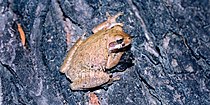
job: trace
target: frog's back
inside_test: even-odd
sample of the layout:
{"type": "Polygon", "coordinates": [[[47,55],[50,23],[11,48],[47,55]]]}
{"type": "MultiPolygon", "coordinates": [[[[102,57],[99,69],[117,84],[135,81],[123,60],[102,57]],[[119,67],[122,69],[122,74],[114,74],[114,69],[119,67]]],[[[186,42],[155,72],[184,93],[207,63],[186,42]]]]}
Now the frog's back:
{"type": "Polygon", "coordinates": [[[105,68],[106,63],[107,61],[108,55],[108,51],[106,47],[107,47],[107,38],[105,34],[107,33],[103,32],[99,32],[97,33],[92,35],[83,42],[78,48],[72,58],[72,69],[73,67],[75,72],[75,70],[79,72],[80,72],[82,67],[85,67],[91,70],[92,69],[98,69],[105,68]]]}

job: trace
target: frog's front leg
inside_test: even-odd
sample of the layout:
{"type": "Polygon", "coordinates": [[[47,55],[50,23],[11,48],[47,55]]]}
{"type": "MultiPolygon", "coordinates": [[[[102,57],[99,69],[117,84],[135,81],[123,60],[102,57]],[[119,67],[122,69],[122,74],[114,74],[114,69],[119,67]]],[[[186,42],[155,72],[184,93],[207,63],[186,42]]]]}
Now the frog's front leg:
{"type": "Polygon", "coordinates": [[[97,70],[83,70],[79,77],[72,82],[74,83],[71,83],[70,88],[73,90],[85,90],[96,87],[100,86],[107,83],[110,83],[110,81],[112,82],[116,80],[119,80],[119,78],[110,78],[110,75],[105,72],[97,70]]]}
{"type": "Polygon", "coordinates": [[[104,22],[93,28],[92,31],[93,33],[97,33],[98,31],[103,30],[109,29],[115,26],[119,26],[122,27],[123,25],[123,23],[117,23],[116,21],[117,17],[121,16],[119,15],[124,15],[122,14],[124,13],[120,12],[117,14],[113,16],[110,16],[107,11],[108,18],[107,21],[104,22]]]}
{"type": "Polygon", "coordinates": [[[117,53],[110,53],[110,54],[107,61],[106,68],[107,69],[109,69],[115,66],[119,63],[120,59],[124,52],[119,52],[117,53]]]}
{"type": "Polygon", "coordinates": [[[60,72],[65,73],[68,69],[69,71],[69,66],[71,62],[71,60],[75,52],[79,46],[83,41],[82,37],[81,36],[71,48],[68,52],[68,53],[65,59],[63,64],[62,65],[60,69],[60,72]]]}

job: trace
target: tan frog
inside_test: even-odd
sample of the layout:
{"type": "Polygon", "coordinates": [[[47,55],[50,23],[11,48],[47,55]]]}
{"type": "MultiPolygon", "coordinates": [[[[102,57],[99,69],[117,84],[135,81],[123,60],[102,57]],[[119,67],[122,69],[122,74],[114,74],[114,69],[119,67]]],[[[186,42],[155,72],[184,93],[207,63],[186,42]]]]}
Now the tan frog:
{"type": "Polygon", "coordinates": [[[111,74],[106,73],[106,69],[109,69],[117,65],[121,57],[125,50],[124,50],[127,46],[131,44],[131,37],[122,30],[123,23],[118,23],[116,22],[116,18],[123,14],[119,13],[114,16],[108,16],[108,20],[102,23],[93,29],[94,34],[89,37],[85,40],[84,41],[81,37],[78,40],[70,50],[68,53],[60,70],[61,72],[66,74],[66,75],[71,81],[72,82],[70,86],[72,90],[85,90],[99,86],[100,86],[107,83],[111,83],[116,80],[119,80],[119,77],[111,77],[111,74]]]}

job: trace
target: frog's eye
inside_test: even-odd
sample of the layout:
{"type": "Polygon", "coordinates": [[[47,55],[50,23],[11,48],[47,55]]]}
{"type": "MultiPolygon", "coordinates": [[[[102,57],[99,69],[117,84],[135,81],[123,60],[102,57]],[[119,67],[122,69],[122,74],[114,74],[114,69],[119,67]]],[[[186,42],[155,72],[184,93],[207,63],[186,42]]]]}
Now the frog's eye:
{"type": "Polygon", "coordinates": [[[116,40],[117,44],[121,44],[123,42],[124,38],[123,38],[116,40]]]}

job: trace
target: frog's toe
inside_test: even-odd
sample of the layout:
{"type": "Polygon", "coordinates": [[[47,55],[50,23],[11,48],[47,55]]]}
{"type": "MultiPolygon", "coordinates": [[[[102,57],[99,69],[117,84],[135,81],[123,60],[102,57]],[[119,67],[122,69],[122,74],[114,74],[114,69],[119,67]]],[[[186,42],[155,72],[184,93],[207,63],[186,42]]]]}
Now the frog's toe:
{"type": "Polygon", "coordinates": [[[114,83],[112,82],[116,81],[120,80],[120,76],[117,76],[110,78],[109,83],[114,83]]]}
{"type": "Polygon", "coordinates": [[[108,16],[108,20],[114,20],[115,21],[119,16],[123,15],[123,12],[118,12],[116,15],[112,16],[107,12],[106,13],[107,18],[108,16]]]}
{"type": "Polygon", "coordinates": [[[123,15],[123,12],[118,12],[117,14],[112,17],[115,18],[115,19],[120,16],[123,15]]]}
{"type": "Polygon", "coordinates": [[[119,27],[114,29],[119,30],[121,30],[122,32],[123,23],[114,23],[110,24],[110,26],[106,29],[110,29],[115,26],[119,26],[119,27]]]}

